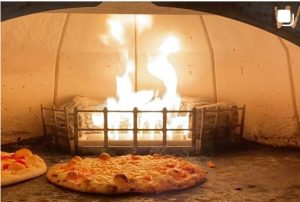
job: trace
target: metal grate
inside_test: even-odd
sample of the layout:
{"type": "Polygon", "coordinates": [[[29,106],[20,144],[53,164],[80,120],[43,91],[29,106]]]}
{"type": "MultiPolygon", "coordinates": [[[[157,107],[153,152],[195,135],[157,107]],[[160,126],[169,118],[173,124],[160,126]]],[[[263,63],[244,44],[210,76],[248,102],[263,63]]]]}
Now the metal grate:
{"type": "Polygon", "coordinates": [[[207,105],[189,110],[168,110],[164,108],[161,110],[146,111],[137,109],[120,111],[114,110],[108,110],[106,107],[101,110],[90,110],[74,108],[74,113],[68,113],[67,108],[61,109],[55,107],[49,108],[41,106],[42,120],[44,135],[52,137],[54,144],[69,148],[71,152],[78,153],[87,149],[96,148],[100,148],[107,152],[113,149],[128,147],[132,153],[136,153],[142,148],[153,148],[154,146],[140,145],[139,132],[155,132],[162,133],[162,140],[160,145],[154,145],[164,151],[170,149],[186,149],[192,153],[204,153],[212,147],[218,147],[220,138],[224,142],[229,142],[237,144],[241,139],[243,132],[245,116],[245,106],[239,107],[234,106],[221,108],[219,105],[213,105],[207,105]],[[143,128],[138,128],[138,113],[162,113],[162,127],[153,129],[143,128]],[[109,128],[108,117],[109,113],[130,113],[133,117],[133,128],[109,128]],[[79,115],[87,113],[103,113],[103,119],[104,121],[103,128],[96,128],[82,127],[79,122],[79,115]],[[168,116],[169,113],[188,113],[190,118],[190,123],[188,128],[167,128],[168,116]],[[133,137],[130,145],[110,145],[108,135],[110,131],[129,132],[133,133],[133,137]],[[190,144],[186,145],[176,145],[168,144],[172,141],[168,139],[168,131],[190,131],[190,144]],[[93,145],[85,146],[80,144],[80,133],[84,132],[104,133],[103,144],[98,144],[96,141],[93,145]],[[229,136],[233,137],[229,141],[229,136]]]}

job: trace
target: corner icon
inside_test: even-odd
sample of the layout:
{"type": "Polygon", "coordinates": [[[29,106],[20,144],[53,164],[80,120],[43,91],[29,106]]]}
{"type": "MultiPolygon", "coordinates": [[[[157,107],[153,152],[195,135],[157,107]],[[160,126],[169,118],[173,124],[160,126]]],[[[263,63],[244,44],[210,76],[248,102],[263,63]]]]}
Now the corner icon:
{"type": "Polygon", "coordinates": [[[295,17],[295,15],[291,10],[291,6],[285,6],[285,8],[283,9],[278,9],[278,8],[276,5],[274,8],[276,20],[277,22],[277,27],[279,30],[282,26],[285,27],[290,27],[295,28],[297,24],[298,19],[300,14],[300,7],[299,5],[297,12],[295,17]]]}

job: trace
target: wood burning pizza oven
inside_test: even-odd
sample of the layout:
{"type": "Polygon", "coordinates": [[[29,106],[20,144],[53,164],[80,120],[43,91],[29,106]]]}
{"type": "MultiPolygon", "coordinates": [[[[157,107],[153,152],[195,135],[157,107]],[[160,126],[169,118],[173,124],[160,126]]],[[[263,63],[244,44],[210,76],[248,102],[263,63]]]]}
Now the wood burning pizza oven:
{"type": "Polygon", "coordinates": [[[192,3],[176,2],[127,2],[27,3],[2,3],[2,115],[1,120],[2,126],[1,145],[18,144],[27,140],[41,140],[55,149],[66,149],[73,154],[93,153],[103,151],[122,153],[172,152],[197,156],[218,151],[223,151],[252,142],[279,147],[287,147],[300,148],[300,123],[299,119],[300,107],[300,8],[299,3],[219,3],[197,2],[192,3]],[[279,9],[290,11],[292,20],[291,25],[279,20],[277,13],[279,9]]]}
{"type": "MultiPolygon", "coordinates": [[[[219,117],[216,113],[209,127],[216,132],[221,124],[228,130],[235,130],[235,124],[238,137],[243,131],[245,110],[243,105],[247,106],[244,135],[246,139],[277,146],[299,146],[298,62],[299,28],[276,28],[274,8],[282,5],[265,4],[274,10],[261,10],[269,13],[267,18],[256,16],[245,19],[245,15],[260,10],[253,4],[176,4],[158,3],[130,4],[126,3],[116,4],[107,3],[99,4],[32,4],[20,3],[14,7],[9,4],[5,5],[2,26],[3,41],[2,46],[2,143],[10,143],[22,139],[36,137],[47,133],[48,125],[52,126],[57,118],[52,116],[51,123],[46,123],[38,106],[43,105],[44,109],[56,106],[55,113],[66,109],[59,108],[78,95],[99,101],[96,111],[103,110],[105,100],[110,97],[120,98],[121,91],[131,91],[136,93],[129,98],[134,102],[139,93],[145,103],[154,98],[165,99],[160,101],[167,103],[153,109],[149,106],[136,110],[162,110],[164,106],[170,110],[189,110],[189,124],[180,128],[189,130],[194,150],[200,150],[195,146],[200,137],[201,130],[205,130],[201,123],[206,123],[200,110],[205,104],[210,108],[231,111],[224,118],[223,123],[219,123],[219,117]],[[157,61],[173,68],[168,72],[161,72],[163,76],[156,75],[155,68],[149,69],[157,61]],[[281,36],[279,37],[250,25],[212,14],[218,12],[223,15],[256,25],[281,36]],[[34,14],[7,20],[12,17],[43,10],[48,12],[34,14]],[[241,14],[233,12],[234,6],[246,10],[241,14]],[[159,55],[163,43],[170,49],[159,55]],[[46,10],[68,7],[81,7],[48,11],[46,10]],[[179,102],[186,106],[169,107],[179,102]],[[143,12],[151,15],[136,15],[143,12]],[[126,78],[131,83],[126,87],[126,78]],[[134,70],[129,70],[129,65],[133,66],[134,70]],[[114,16],[110,13],[122,13],[114,16]],[[116,76],[119,83],[119,88],[116,83],[116,76]],[[176,96],[180,96],[182,101],[178,100],[176,96]],[[222,6],[230,11],[225,12],[222,6]],[[43,129],[39,125],[43,121],[43,129]],[[172,79],[177,79],[171,85],[172,79]]],[[[56,127],[54,131],[66,130],[77,149],[78,128],[77,116],[73,117],[74,108],[78,105],[80,110],[84,110],[83,104],[97,106],[92,102],[76,97],[73,105],[72,114],[67,115],[72,121],[56,127]],[[72,127],[72,130],[62,129],[72,127]]],[[[132,139],[135,143],[138,139],[137,133],[146,128],[139,128],[137,119],[143,118],[132,111],[130,115],[132,139]]],[[[166,134],[171,120],[162,120],[170,116],[161,112],[159,126],[161,134],[166,134]]],[[[122,109],[120,102],[118,107],[108,106],[108,110],[131,111],[135,105],[122,109]]],[[[103,130],[103,146],[107,147],[108,131],[103,130]]],[[[161,135],[162,147],[167,145],[167,135],[161,135]]],[[[110,129],[113,123],[106,123],[100,127],[110,129]]],[[[105,114],[97,114],[107,118],[105,114]]],[[[123,97],[129,96],[123,92],[123,97]]]]}

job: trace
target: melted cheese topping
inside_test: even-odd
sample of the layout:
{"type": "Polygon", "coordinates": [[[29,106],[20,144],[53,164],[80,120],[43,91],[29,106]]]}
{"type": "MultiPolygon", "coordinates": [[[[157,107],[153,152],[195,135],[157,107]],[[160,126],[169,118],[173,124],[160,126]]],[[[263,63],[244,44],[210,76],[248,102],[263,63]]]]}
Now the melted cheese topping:
{"type": "Polygon", "coordinates": [[[130,155],[111,157],[107,153],[103,153],[97,158],[85,158],[75,157],[66,163],[56,165],[49,169],[48,174],[48,179],[53,183],[61,185],[65,187],[82,191],[105,193],[105,190],[97,190],[97,185],[104,185],[112,187],[116,187],[116,193],[131,192],[160,192],[162,191],[183,188],[193,185],[205,179],[205,172],[197,165],[191,163],[181,158],[177,158],[172,156],[148,155],[144,156],[136,155],[130,155]]]}

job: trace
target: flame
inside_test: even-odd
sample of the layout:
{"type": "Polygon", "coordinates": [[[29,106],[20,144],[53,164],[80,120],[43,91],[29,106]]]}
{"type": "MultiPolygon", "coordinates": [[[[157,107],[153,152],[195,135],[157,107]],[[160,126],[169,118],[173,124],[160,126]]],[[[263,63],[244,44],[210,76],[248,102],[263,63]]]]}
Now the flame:
{"type": "MultiPolygon", "coordinates": [[[[124,60],[126,64],[125,71],[122,76],[116,76],[117,98],[113,97],[108,98],[106,102],[108,110],[131,110],[135,107],[141,110],[161,110],[165,107],[169,110],[180,110],[181,99],[177,92],[177,84],[178,82],[176,72],[172,64],[169,62],[168,57],[172,54],[178,52],[180,49],[180,41],[174,36],[169,36],[166,38],[158,49],[158,55],[154,58],[150,58],[147,67],[148,72],[162,81],[166,89],[166,91],[163,97],[157,97],[154,90],[142,90],[134,93],[132,82],[130,76],[135,70],[134,64],[132,58],[130,58],[124,35],[124,27],[127,23],[122,23],[121,19],[112,18],[108,19],[110,35],[102,38],[106,40],[102,42],[107,42],[107,38],[111,37],[119,43],[124,60]]],[[[132,113],[108,113],[108,127],[112,129],[125,128],[133,128],[133,120],[132,113]]],[[[158,129],[162,129],[162,113],[157,113],[149,112],[147,113],[139,113],[138,118],[138,128],[158,129]]],[[[174,113],[168,113],[168,119],[167,128],[188,128],[189,124],[189,115],[180,116],[174,113]]],[[[138,29],[142,31],[146,28],[150,28],[152,24],[152,18],[148,15],[136,15],[136,25],[138,29]]],[[[117,131],[109,132],[109,139],[118,140],[132,140],[133,135],[132,131],[127,132],[124,134],[117,131]]],[[[160,133],[153,131],[143,133],[139,138],[148,140],[163,139],[160,133]]],[[[92,116],[92,120],[95,125],[100,127],[104,124],[103,114],[95,113],[92,116]]],[[[172,131],[168,131],[167,136],[168,139],[173,139],[174,135],[172,131]]],[[[178,139],[186,139],[188,132],[186,131],[178,139]]]]}
{"type": "Polygon", "coordinates": [[[136,30],[138,30],[138,34],[141,34],[144,30],[148,28],[148,29],[151,28],[152,24],[152,17],[149,15],[135,15],[136,17],[136,25],[138,29],[136,30]]]}
{"type": "Polygon", "coordinates": [[[110,32],[113,37],[121,44],[124,44],[124,39],[123,34],[124,32],[121,22],[116,20],[110,19],[109,18],[108,23],[110,28],[110,32]]]}
{"type": "Polygon", "coordinates": [[[166,107],[169,109],[179,109],[180,105],[180,98],[177,94],[177,76],[174,68],[172,64],[168,61],[168,57],[170,54],[175,53],[180,50],[179,49],[179,42],[177,38],[173,36],[169,36],[169,37],[165,39],[163,43],[160,47],[159,49],[159,53],[158,57],[150,61],[147,67],[149,72],[150,73],[154,76],[161,80],[164,84],[166,88],[166,92],[164,96],[160,105],[161,108],[161,106],[166,107]]]}

